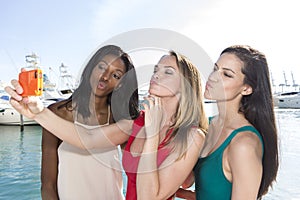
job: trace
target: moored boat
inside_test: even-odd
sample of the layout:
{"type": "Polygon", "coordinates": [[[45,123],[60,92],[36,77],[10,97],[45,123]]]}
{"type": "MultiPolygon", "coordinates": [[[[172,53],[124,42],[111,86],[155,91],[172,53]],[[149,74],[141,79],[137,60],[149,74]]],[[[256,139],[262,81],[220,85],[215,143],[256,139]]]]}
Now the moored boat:
{"type": "MultiPolygon", "coordinates": [[[[35,125],[39,124],[37,122],[33,120],[20,115],[14,108],[10,105],[9,100],[10,97],[6,94],[2,93],[0,97],[0,125],[35,125]]],[[[49,99],[45,100],[42,100],[45,107],[57,101],[56,99],[51,100],[49,99]]]]}
{"type": "MultiPolygon", "coordinates": [[[[60,83],[58,84],[51,82],[46,74],[43,74],[43,95],[40,97],[45,107],[49,106],[51,104],[69,97],[75,89],[76,85],[75,79],[69,73],[67,70],[67,67],[62,64],[60,67],[60,75],[59,79],[60,83]],[[65,83],[63,86],[61,82],[65,83]]],[[[10,97],[8,95],[4,90],[5,84],[1,82],[0,95],[0,125],[35,125],[39,124],[35,121],[22,116],[10,105],[9,100],[10,97]]],[[[34,53],[26,56],[26,62],[28,65],[24,68],[30,69],[34,69],[39,68],[38,56],[34,53]]]]}
{"type": "Polygon", "coordinates": [[[300,92],[286,92],[274,96],[274,103],[276,107],[281,108],[300,108],[300,92]]]}

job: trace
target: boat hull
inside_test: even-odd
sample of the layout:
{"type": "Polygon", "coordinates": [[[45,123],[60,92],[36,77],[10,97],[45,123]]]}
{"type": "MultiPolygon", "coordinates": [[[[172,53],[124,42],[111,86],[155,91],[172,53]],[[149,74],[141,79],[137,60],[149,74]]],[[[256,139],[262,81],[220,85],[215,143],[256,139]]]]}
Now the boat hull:
{"type": "MultiPolygon", "coordinates": [[[[17,111],[12,108],[4,108],[0,110],[0,125],[22,125],[21,120],[21,116],[17,111]]],[[[39,124],[35,121],[31,119],[27,118],[23,116],[23,125],[37,125],[39,124]]]]}
{"type": "Polygon", "coordinates": [[[291,93],[287,93],[279,95],[274,98],[274,102],[277,107],[280,108],[294,108],[299,109],[300,107],[300,93],[296,93],[295,92],[291,93]]]}
{"type": "MultiPolygon", "coordinates": [[[[34,120],[28,118],[24,116],[23,115],[21,119],[21,115],[10,105],[9,100],[9,96],[5,94],[1,96],[0,97],[0,125],[38,125],[38,123],[34,120]]],[[[62,99],[54,98],[52,99],[44,99],[42,100],[44,107],[47,107],[53,103],[57,102],[58,101],[62,99]]]]}

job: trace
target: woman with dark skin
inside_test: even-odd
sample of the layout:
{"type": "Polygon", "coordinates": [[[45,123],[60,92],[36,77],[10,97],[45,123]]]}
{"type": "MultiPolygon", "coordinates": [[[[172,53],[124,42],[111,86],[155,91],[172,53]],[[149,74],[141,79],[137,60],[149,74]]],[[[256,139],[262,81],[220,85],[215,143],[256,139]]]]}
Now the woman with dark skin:
{"type": "MultiPolygon", "coordinates": [[[[42,199],[123,199],[121,167],[118,158],[118,148],[113,148],[105,151],[89,151],[80,149],[74,146],[62,141],[43,127],[42,138],[42,154],[41,185],[42,199]]],[[[115,122],[114,116],[112,111],[111,98],[112,92],[117,89],[119,93],[124,92],[122,89],[122,84],[126,84],[127,89],[131,87],[134,92],[129,100],[129,107],[126,108],[121,106],[128,106],[128,103],[124,101],[124,105],[115,105],[120,112],[130,110],[130,119],[134,119],[138,114],[138,107],[137,80],[134,67],[128,55],[122,51],[118,46],[108,45],[99,49],[90,59],[82,73],[80,85],[74,92],[70,98],[51,105],[49,109],[62,118],[68,121],[80,123],[89,128],[94,128],[110,124],[115,122]]]]}

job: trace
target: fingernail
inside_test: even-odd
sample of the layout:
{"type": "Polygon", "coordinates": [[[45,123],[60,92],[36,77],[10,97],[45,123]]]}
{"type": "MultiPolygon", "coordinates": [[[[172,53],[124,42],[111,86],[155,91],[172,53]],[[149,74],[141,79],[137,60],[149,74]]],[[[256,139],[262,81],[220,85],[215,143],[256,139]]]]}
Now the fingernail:
{"type": "Polygon", "coordinates": [[[23,91],[22,87],[16,87],[16,91],[18,94],[22,94],[23,92],[23,91]]]}

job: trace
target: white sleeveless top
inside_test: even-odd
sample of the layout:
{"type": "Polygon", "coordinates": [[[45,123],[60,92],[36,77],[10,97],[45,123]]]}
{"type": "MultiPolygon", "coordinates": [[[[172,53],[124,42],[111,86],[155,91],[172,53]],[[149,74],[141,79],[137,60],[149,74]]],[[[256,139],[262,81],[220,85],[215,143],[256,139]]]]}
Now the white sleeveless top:
{"type": "MultiPolygon", "coordinates": [[[[116,200],[123,200],[123,187],[121,166],[120,159],[120,147],[116,147],[109,150],[83,150],[76,147],[65,142],[62,142],[58,149],[59,164],[58,167],[58,193],[60,200],[80,200],[84,199],[89,200],[109,199],[116,200]]],[[[87,126],[82,124],[85,128],[92,129],[100,126],[87,126]]]]}

